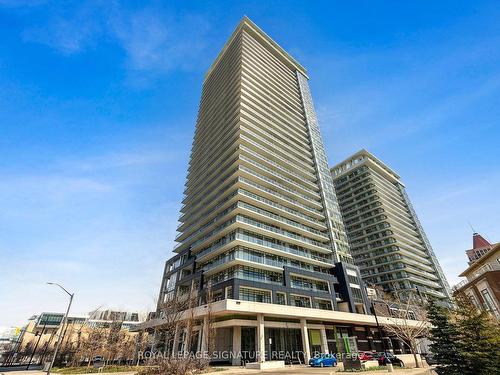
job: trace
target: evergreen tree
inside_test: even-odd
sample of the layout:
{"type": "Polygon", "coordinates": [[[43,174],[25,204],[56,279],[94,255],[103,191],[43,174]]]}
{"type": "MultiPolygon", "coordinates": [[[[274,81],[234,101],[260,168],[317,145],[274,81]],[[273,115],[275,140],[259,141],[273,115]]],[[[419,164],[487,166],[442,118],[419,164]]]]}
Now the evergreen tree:
{"type": "Polygon", "coordinates": [[[457,307],[456,312],[456,326],[460,333],[458,344],[460,353],[463,360],[463,375],[488,375],[500,373],[500,326],[498,321],[494,319],[485,311],[477,309],[466,296],[460,296],[456,298],[457,307]]]}
{"type": "Polygon", "coordinates": [[[452,321],[451,312],[450,310],[431,301],[427,307],[427,316],[432,326],[429,339],[433,342],[430,346],[432,352],[438,364],[436,372],[441,375],[463,375],[463,360],[458,343],[460,335],[456,325],[452,321]]]}
{"type": "Polygon", "coordinates": [[[431,302],[428,306],[428,318],[432,326],[430,330],[431,350],[438,364],[436,372],[441,375],[487,375],[500,374],[500,323],[486,312],[478,309],[471,303],[467,296],[458,296],[455,300],[456,308],[451,310],[431,302]]]}

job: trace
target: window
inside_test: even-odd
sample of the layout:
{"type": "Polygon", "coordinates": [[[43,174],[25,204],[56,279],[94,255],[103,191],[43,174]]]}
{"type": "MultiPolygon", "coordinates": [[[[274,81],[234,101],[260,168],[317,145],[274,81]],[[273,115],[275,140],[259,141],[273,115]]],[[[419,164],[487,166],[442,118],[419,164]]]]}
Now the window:
{"type": "Polygon", "coordinates": [[[295,295],[291,295],[290,297],[291,301],[291,305],[294,306],[301,307],[305,307],[310,308],[311,306],[311,301],[309,297],[299,296],[295,295]]]}
{"type": "Polygon", "coordinates": [[[178,295],[180,295],[180,296],[188,294],[190,291],[190,286],[186,285],[182,285],[178,287],[178,295]]]}
{"type": "Polygon", "coordinates": [[[220,289],[218,290],[213,292],[212,299],[213,302],[219,301],[224,299],[224,294],[222,289],[220,289]]]}
{"type": "Polygon", "coordinates": [[[172,300],[174,296],[174,292],[172,291],[169,292],[164,294],[163,303],[167,303],[165,302],[172,300]]]}
{"type": "Polygon", "coordinates": [[[358,302],[362,302],[363,300],[362,294],[360,289],[355,288],[351,288],[352,293],[354,300],[358,302]]]}
{"type": "Polygon", "coordinates": [[[307,278],[295,276],[291,276],[291,286],[294,288],[324,292],[329,292],[329,290],[328,283],[323,281],[307,279],[307,278]]]}
{"type": "Polygon", "coordinates": [[[488,290],[487,289],[483,289],[481,292],[481,294],[484,300],[488,311],[495,312],[496,312],[497,308],[496,310],[495,304],[488,290]]]}
{"type": "Polygon", "coordinates": [[[270,303],[271,303],[271,291],[252,289],[248,288],[240,287],[239,295],[239,299],[242,300],[255,302],[270,303]]]}
{"type": "Polygon", "coordinates": [[[166,285],[166,290],[169,291],[174,290],[177,280],[177,273],[173,273],[167,280],[166,285]]]}
{"type": "Polygon", "coordinates": [[[333,310],[332,306],[332,302],[329,300],[319,299],[315,299],[314,302],[315,302],[315,306],[314,307],[319,309],[326,310],[333,310]]]}
{"type": "Polygon", "coordinates": [[[63,318],[63,314],[42,314],[39,319],[38,323],[36,324],[41,325],[58,325],[62,322],[63,318]]]}
{"type": "Polygon", "coordinates": [[[348,277],[348,282],[350,283],[359,285],[360,283],[357,277],[351,275],[347,275],[348,277]]]}
{"type": "Polygon", "coordinates": [[[469,291],[466,294],[469,298],[472,303],[473,303],[475,307],[480,309],[481,307],[480,303],[479,302],[474,293],[475,292],[469,291]]]}
{"type": "Polygon", "coordinates": [[[278,292],[277,294],[276,292],[276,299],[275,303],[278,304],[282,305],[286,305],[286,295],[287,294],[278,292]]]}

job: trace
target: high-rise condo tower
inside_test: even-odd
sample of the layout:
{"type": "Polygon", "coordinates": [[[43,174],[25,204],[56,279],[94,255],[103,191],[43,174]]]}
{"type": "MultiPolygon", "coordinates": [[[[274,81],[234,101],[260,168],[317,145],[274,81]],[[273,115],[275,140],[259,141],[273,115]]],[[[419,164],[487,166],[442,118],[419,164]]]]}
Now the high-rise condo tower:
{"type": "Polygon", "coordinates": [[[365,281],[369,284],[379,285],[387,291],[397,290],[418,291],[421,295],[441,299],[450,299],[450,288],[438,261],[410,201],[399,175],[366,150],[361,150],[331,169],[345,225],[347,229],[353,257],[365,281]]]}
{"type": "Polygon", "coordinates": [[[178,230],[176,255],[167,261],[161,286],[157,314],[145,325],[151,329],[162,326],[162,304],[194,293],[198,298],[200,320],[203,324],[196,327],[194,335],[176,335],[174,348],[193,351],[206,349],[207,305],[207,290],[211,291],[211,310],[216,317],[217,349],[257,355],[246,360],[262,362],[269,358],[269,351],[304,352],[302,360],[307,360],[312,351],[353,351],[358,344],[364,350],[383,349],[364,337],[373,337],[374,317],[369,314],[369,304],[361,276],[351,257],[312,100],[305,69],[275,42],[248,19],[244,17],[205,76],[178,230]]]}

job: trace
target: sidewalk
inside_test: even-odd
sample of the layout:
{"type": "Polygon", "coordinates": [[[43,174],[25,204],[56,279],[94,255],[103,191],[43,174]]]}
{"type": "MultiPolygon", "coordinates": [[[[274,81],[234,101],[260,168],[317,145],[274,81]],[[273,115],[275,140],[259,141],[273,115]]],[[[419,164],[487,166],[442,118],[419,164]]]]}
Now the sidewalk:
{"type": "MultiPolygon", "coordinates": [[[[46,375],[46,371],[36,370],[14,370],[10,371],[0,370],[0,375],[46,375]]],[[[90,373],[87,375],[133,375],[136,373],[134,372],[118,372],[108,373],[105,372],[101,373],[90,373]]],[[[51,375],[59,375],[61,374],[51,372],[51,375]]],[[[84,374],[77,374],[80,375],[86,375],[84,374]]]]}
{"type": "MultiPolygon", "coordinates": [[[[308,366],[296,366],[288,367],[287,368],[267,370],[251,370],[240,367],[237,368],[233,367],[217,367],[225,369],[219,373],[222,375],[238,375],[251,374],[264,373],[267,375],[280,375],[284,374],[305,375],[329,375],[333,374],[338,375],[350,373],[338,372],[340,368],[312,368],[308,366]]],[[[405,369],[395,368],[393,374],[398,375],[435,375],[431,367],[424,367],[426,368],[405,369]]],[[[384,370],[361,372],[358,374],[369,375],[381,375],[389,373],[384,370]]]]}
{"type": "MultiPolygon", "coordinates": [[[[280,375],[284,374],[305,375],[335,375],[348,374],[350,373],[338,372],[338,367],[332,368],[312,368],[308,366],[299,366],[297,365],[280,369],[266,370],[251,370],[241,367],[222,367],[215,366],[215,368],[225,369],[222,371],[216,371],[209,373],[214,375],[218,374],[223,375],[239,375],[263,373],[267,375],[280,375]]],[[[395,368],[393,374],[398,375],[433,375],[435,374],[429,366],[424,368],[416,369],[403,369],[395,368]]],[[[45,372],[38,370],[34,370],[4,371],[0,371],[0,375],[45,375],[45,372]]],[[[360,372],[360,374],[367,375],[381,375],[389,373],[384,370],[377,370],[379,371],[360,372]]],[[[134,372],[123,372],[107,373],[99,373],[99,375],[134,375],[134,372]]]]}

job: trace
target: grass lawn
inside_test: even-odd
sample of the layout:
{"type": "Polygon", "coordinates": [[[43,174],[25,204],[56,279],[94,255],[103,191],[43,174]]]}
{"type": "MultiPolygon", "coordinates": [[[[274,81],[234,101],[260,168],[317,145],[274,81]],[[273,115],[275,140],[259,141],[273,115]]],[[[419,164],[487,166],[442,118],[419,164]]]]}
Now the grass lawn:
{"type": "MultiPolygon", "coordinates": [[[[99,373],[98,369],[93,367],[82,366],[80,367],[69,367],[57,368],[51,371],[60,374],[76,374],[95,373],[99,373]]],[[[109,366],[105,366],[102,372],[104,373],[127,372],[137,371],[139,369],[135,366],[121,366],[111,365],[109,366]]]]}
{"type": "MultiPolygon", "coordinates": [[[[387,371],[387,367],[385,366],[375,366],[364,369],[360,369],[340,370],[337,372],[341,373],[358,373],[374,371],[387,371]]],[[[415,369],[413,368],[408,368],[395,366],[394,368],[394,372],[405,372],[410,371],[415,369]]]]}
{"type": "MultiPolygon", "coordinates": [[[[97,368],[84,366],[78,367],[71,367],[55,368],[51,371],[54,373],[67,375],[76,374],[80,374],[97,373],[99,372],[97,368]]],[[[115,366],[112,365],[104,367],[102,373],[108,373],[131,372],[138,372],[139,370],[144,368],[144,366],[115,366]]],[[[209,367],[204,373],[214,372],[218,372],[226,370],[225,368],[213,367],[209,367]]]]}

